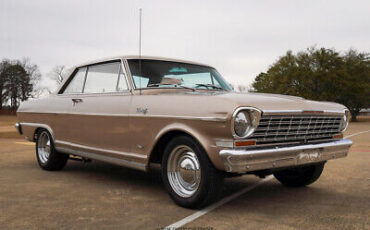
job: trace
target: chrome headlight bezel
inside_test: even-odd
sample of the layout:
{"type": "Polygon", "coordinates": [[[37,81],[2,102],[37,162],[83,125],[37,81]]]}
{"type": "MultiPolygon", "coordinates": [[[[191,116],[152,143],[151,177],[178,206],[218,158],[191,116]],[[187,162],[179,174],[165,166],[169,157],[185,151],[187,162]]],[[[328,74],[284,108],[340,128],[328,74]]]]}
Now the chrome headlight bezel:
{"type": "Polygon", "coordinates": [[[347,109],[345,109],[344,112],[344,114],[340,124],[340,131],[343,132],[347,129],[349,122],[351,118],[351,114],[349,110],[347,109]]]}
{"type": "Polygon", "coordinates": [[[231,121],[231,128],[232,136],[236,139],[244,139],[248,137],[253,134],[259,123],[259,121],[261,117],[262,112],[258,109],[253,107],[238,107],[233,113],[231,121]],[[235,122],[237,117],[240,112],[245,112],[249,115],[250,121],[249,125],[248,123],[246,129],[246,130],[243,135],[238,135],[235,130],[235,122]]]}

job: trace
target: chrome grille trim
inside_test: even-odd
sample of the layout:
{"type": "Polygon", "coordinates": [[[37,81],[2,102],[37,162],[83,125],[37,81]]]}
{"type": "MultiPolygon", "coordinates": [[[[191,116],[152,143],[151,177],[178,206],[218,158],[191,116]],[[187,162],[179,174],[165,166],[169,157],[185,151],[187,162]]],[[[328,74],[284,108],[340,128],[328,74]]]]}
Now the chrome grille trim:
{"type": "Polygon", "coordinates": [[[256,146],[273,146],[302,143],[314,143],[334,140],[334,135],[340,133],[340,124],[343,118],[343,115],[337,114],[336,115],[330,114],[284,114],[286,115],[278,114],[274,115],[268,114],[269,115],[263,114],[256,130],[248,139],[256,140],[256,146]]]}
{"type": "Polygon", "coordinates": [[[302,115],[303,113],[310,114],[315,114],[332,115],[343,115],[345,114],[344,110],[279,110],[263,110],[263,114],[268,115],[302,115]]]}
{"type": "MultiPolygon", "coordinates": [[[[275,127],[271,128],[267,127],[262,127],[258,130],[260,131],[264,131],[267,130],[272,131],[276,130],[280,130],[280,128],[290,128],[288,127],[284,127],[280,126],[281,127],[275,127]]],[[[337,124],[333,124],[335,125],[319,125],[321,126],[316,128],[326,128],[333,129],[337,128],[337,124]]],[[[308,129],[311,127],[308,125],[306,126],[300,126],[300,129],[308,129]]],[[[290,127],[291,128],[292,131],[294,127],[290,127]]],[[[298,128],[295,129],[298,130],[298,128]]]]}

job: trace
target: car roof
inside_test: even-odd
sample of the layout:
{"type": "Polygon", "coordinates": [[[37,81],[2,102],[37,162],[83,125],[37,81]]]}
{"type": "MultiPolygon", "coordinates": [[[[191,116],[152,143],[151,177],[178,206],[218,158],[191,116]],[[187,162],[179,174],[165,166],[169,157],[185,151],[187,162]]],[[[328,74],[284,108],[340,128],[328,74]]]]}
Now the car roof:
{"type": "Polygon", "coordinates": [[[198,65],[212,67],[209,65],[205,64],[191,61],[178,59],[162,57],[154,56],[146,56],[130,55],[126,55],[124,56],[117,56],[113,57],[105,58],[100,59],[86,62],[79,65],[74,66],[73,69],[89,65],[112,61],[122,59],[127,59],[125,60],[134,59],[150,60],[169,61],[174,62],[178,62],[182,63],[198,65]]]}

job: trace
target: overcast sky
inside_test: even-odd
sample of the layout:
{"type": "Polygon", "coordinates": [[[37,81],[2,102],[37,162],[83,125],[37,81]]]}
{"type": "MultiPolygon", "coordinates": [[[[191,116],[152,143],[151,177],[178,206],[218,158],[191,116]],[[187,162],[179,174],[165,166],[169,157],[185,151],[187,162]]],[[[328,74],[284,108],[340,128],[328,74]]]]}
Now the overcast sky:
{"type": "Polygon", "coordinates": [[[69,67],[87,61],[112,56],[138,53],[138,9],[143,7],[143,35],[142,54],[160,56],[197,61],[215,66],[230,83],[236,84],[249,85],[254,78],[288,50],[299,51],[313,45],[320,47],[334,48],[340,51],[346,50],[352,47],[362,51],[370,52],[370,1],[346,1],[342,0],[326,1],[191,1],[123,1],[97,1],[77,0],[73,1],[29,0],[0,0],[0,58],[19,59],[23,57],[30,57],[32,63],[38,64],[44,77],[56,65],[65,65],[69,67]]]}

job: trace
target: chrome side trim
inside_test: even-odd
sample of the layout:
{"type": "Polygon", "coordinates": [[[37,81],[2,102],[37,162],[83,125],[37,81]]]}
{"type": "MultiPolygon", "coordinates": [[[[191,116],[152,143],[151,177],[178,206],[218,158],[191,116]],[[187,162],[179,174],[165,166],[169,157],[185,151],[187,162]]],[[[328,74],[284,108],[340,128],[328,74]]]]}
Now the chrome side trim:
{"type": "Polygon", "coordinates": [[[118,114],[100,113],[86,113],[68,112],[41,112],[29,111],[27,112],[22,112],[20,113],[25,113],[42,114],[51,114],[56,115],[60,114],[67,115],[75,115],[92,116],[104,116],[121,117],[127,117],[130,115],[128,114],[118,114]]]}
{"type": "Polygon", "coordinates": [[[349,149],[352,145],[352,141],[348,139],[343,139],[341,140],[317,144],[298,145],[298,146],[275,148],[251,150],[239,149],[224,149],[219,152],[220,157],[223,162],[227,172],[245,173],[246,172],[270,169],[293,166],[308,164],[318,162],[323,162],[329,160],[347,156],[349,149]]]}
{"type": "Polygon", "coordinates": [[[211,121],[220,122],[225,122],[226,120],[226,118],[208,117],[204,117],[186,116],[166,115],[151,115],[145,114],[147,115],[135,114],[131,114],[130,117],[148,118],[159,118],[174,119],[191,120],[211,121]]]}
{"type": "Polygon", "coordinates": [[[123,117],[128,117],[149,118],[159,118],[172,119],[193,120],[209,121],[220,122],[225,122],[227,118],[208,117],[204,117],[186,116],[166,115],[153,115],[145,114],[147,115],[139,114],[119,114],[99,113],[86,113],[66,112],[35,112],[29,111],[31,112],[21,112],[23,113],[27,113],[48,114],[59,114],[72,115],[93,116],[102,116],[123,117]]]}
{"type": "Polygon", "coordinates": [[[99,148],[82,145],[69,142],[65,141],[55,140],[55,144],[58,144],[65,145],[82,149],[99,152],[104,152],[116,155],[141,159],[147,159],[147,155],[138,154],[134,153],[130,153],[118,151],[106,149],[99,148]]]}
{"type": "Polygon", "coordinates": [[[68,98],[76,96],[76,97],[80,96],[87,97],[94,97],[111,96],[121,96],[132,95],[131,91],[127,89],[122,91],[117,92],[113,92],[97,93],[78,93],[60,94],[56,94],[55,96],[63,98],[68,98]]]}
{"type": "Polygon", "coordinates": [[[344,110],[339,110],[341,111],[335,110],[319,110],[321,111],[315,110],[263,110],[262,113],[264,115],[298,115],[307,114],[307,115],[311,114],[315,114],[332,115],[342,115],[344,114],[344,110]],[[310,113],[311,112],[313,113],[310,113]]]}
{"type": "Polygon", "coordinates": [[[118,158],[115,158],[98,154],[87,152],[86,151],[74,150],[68,148],[60,147],[56,147],[57,150],[61,152],[79,156],[89,158],[114,164],[126,167],[141,170],[146,172],[147,168],[145,164],[118,158]]]}

